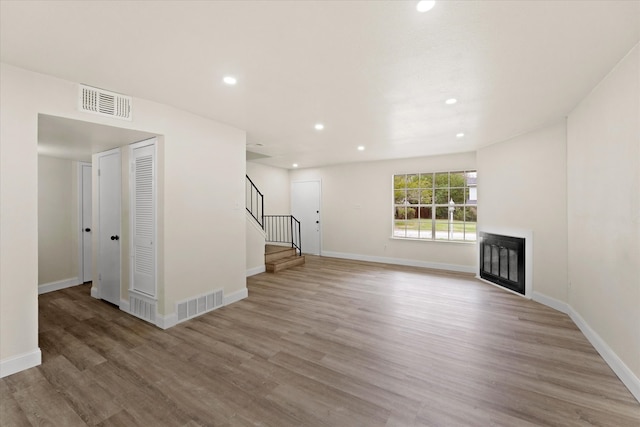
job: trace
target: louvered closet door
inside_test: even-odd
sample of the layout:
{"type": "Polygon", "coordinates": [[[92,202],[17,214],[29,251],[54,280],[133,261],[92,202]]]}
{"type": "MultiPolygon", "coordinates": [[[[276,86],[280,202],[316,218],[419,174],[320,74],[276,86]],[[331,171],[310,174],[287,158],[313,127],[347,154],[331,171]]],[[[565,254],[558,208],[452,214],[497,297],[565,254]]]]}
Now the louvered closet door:
{"type": "Polygon", "coordinates": [[[145,142],[132,145],[131,159],[132,163],[132,198],[131,202],[132,250],[132,279],[131,288],[152,297],[156,296],[155,276],[156,272],[156,252],[155,245],[156,217],[155,146],[154,141],[150,145],[138,146],[149,142],[145,142]]]}

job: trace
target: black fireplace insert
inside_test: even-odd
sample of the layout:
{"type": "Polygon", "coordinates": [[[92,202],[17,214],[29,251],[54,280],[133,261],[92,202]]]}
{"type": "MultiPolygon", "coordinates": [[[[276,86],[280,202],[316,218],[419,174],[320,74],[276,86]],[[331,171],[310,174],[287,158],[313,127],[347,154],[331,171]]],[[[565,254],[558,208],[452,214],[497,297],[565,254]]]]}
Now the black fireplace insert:
{"type": "Polygon", "coordinates": [[[525,239],[521,238],[480,232],[480,277],[484,279],[524,295],[525,293],[525,239]]]}

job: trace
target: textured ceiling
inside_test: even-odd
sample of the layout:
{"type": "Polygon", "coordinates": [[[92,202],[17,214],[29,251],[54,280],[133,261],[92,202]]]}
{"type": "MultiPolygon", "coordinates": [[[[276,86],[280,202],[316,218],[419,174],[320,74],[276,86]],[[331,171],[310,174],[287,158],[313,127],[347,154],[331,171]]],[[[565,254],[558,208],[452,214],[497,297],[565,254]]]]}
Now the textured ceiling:
{"type": "Polygon", "coordinates": [[[563,119],[640,39],[640,1],[439,1],[430,13],[416,13],[414,1],[206,1],[70,2],[48,1],[0,2],[0,58],[4,62],[57,77],[171,105],[247,130],[248,151],[266,156],[254,161],[289,168],[295,162],[304,167],[355,161],[420,156],[473,150],[563,119]],[[222,83],[223,75],[236,75],[239,84],[230,88],[222,83]],[[449,107],[443,101],[454,96],[460,102],[449,107]],[[325,124],[323,132],[312,128],[317,121],[325,124]]]}

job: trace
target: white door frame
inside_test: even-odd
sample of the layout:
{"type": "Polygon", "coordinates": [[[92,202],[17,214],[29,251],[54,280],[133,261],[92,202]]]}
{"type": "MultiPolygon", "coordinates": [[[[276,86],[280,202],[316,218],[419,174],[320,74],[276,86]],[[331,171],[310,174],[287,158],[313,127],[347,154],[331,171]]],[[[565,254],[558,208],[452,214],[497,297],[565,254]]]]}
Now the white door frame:
{"type": "MultiPolygon", "coordinates": [[[[322,206],[322,179],[308,179],[310,180],[292,181],[291,184],[291,188],[290,192],[293,197],[293,189],[294,184],[307,183],[311,182],[318,183],[318,205],[319,209],[318,218],[319,223],[318,228],[318,255],[321,256],[322,254],[322,225],[323,227],[322,218],[323,209],[322,206]]],[[[290,201],[291,205],[291,212],[293,215],[293,199],[292,197],[290,201]]],[[[302,243],[303,253],[304,253],[305,244],[303,239],[302,243]]],[[[296,218],[299,220],[301,218],[296,218]]]]}
{"type": "Polygon", "coordinates": [[[157,137],[134,143],[129,145],[129,161],[130,165],[129,174],[129,271],[129,292],[140,293],[146,297],[150,297],[154,300],[157,300],[157,207],[157,137]],[[153,165],[154,169],[153,184],[153,209],[155,217],[153,227],[153,247],[154,283],[154,290],[153,295],[146,295],[135,289],[134,277],[135,262],[134,258],[135,248],[134,218],[135,214],[134,210],[135,202],[134,161],[133,154],[133,150],[145,147],[146,146],[153,146],[153,165]]]}
{"type": "MultiPolygon", "coordinates": [[[[80,284],[84,283],[84,238],[83,217],[83,167],[92,167],[92,163],[88,162],[78,162],[77,171],[77,188],[78,218],[77,222],[78,238],[78,280],[80,284]]],[[[93,226],[91,232],[93,234],[93,226]]]]}

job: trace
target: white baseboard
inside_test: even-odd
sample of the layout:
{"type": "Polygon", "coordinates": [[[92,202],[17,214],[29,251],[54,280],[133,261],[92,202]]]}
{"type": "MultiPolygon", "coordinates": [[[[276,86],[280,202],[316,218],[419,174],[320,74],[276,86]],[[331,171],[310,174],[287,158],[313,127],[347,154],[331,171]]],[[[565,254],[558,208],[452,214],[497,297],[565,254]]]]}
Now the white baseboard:
{"type": "MultiPolygon", "coordinates": [[[[164,330],[169,329],[177,324],[177,314],[173,313],[165,316],[155,313],[155,323],[150,323],[164,330]]],[[[133,316],[140,318],[140,317],[131,312],[130,305],[130,301],[128,300],[121,299],[119,308],[122,311],[132,315],[133,316]]],[[[147,319],[141,319],[147,321],[147,319]]]]}
{"type": "Polygon", "coordinates": [[[119,309],[127,313],[130,313],[130,304],[129,300],[125,300],[121,299],[120,302],[119,309]]]}
{"type": "MultiPolygon", "coordinates": [[[[500,290],[508,292],[520,297],[528,299],[532,299],[531,296],[517,292],[513,290],[501,285],[485,279],[478,275],[474,276],[477,280],[489,285],[491,285],[500,289],[500,290]]],[[[526,293],[526,288],[525,291],[526,293]]]]}
{"type": "Polygon", "coordinates": [[[251,268],[246,270],[246,277],[248,277],[262,273],[266,271],[266,269],[265,265],[262,265],[257,267],[251,268]]]}
{"type": "Polygon", "coordinates": [[[0,378],[2,378],[33,367],[37,366],[41,364],[41,352],[38,347],[36,350],[16,356],[5,359],[0,362],[0,378]]]}
{"type": "Polygon", "coordinates": [[[537,292],[532,292],[532,298],[533,300],[556,310],[566,314],[570,313],[569,312],[570,308],[568,304],[556,299],[537,292]]]}
{"type": "Polygon", "coordinates": [[[38,295],[59,290],[75,286],[81,284],[80,280],[76,277],[72,277],[74,278],[70,278],[44,284],[38,286],[38,295]]]}
{"type": "Polygon", "coordinates": [[[322,256],[354,260],[371,262],[391,264],[416,267],[420,267],[441,270],[466,273],[476,273],[476,266],[469,266],[450,264],[428,262],[426,261],[414,260],[398,258],[382,257],[366,255],[328,251],[322,251],[322,256]]]}
{"type": "Polygon", "coordinates": [[[247,288],[244,288],[229,295],[225,295],[224,298],[224,306],[234,303],[248,297],[248,292],[247,288]]]}
{"type": "Polygon", "coordinates": [[[164,330],[168,329],[174,326],[178,323],[177,320],[177,315],[176,313],[172,313],[165,316],[158,314],[156,316],[156,326],[164,330]]]}
{"type": "MultiPolygon", "coordinates": [[[[241,300],[248,297],[248,290],[245,288],[223,297],[222,305],[216,306],[211,309],[197,313],[186,318],[180,320],[180,322],[184,322],[222,307],[241,300]]],[[[164,315],[157,314],[155,325],[162,329],[167,329],[172,327],[179,323],[179,317],[178,315],[179,307],[176,307],[176,312],[164,315]]],[[[184,300],[175,304],[178,306],[188,300],[184,300]]],[[[199,297],[195,296],[194,300],[199,297]]]]}
{"type": "Polygon", "coordinates": [[[606,343],[586,322],[571,306],[568,306],[568,311],[567,313],[582,332],[602,357],[633,395],[640,403],[640,380],[606,343]]]}
{"type": "Polygon", "coordinates": [[[100,299],[99,290],[96,284],[94,283],[91,288],[91,297],[95,298],[96,299],[100,299]]]}
{"type": "Polygon", "coordinates": [[[617,355],[609,346],[570,305],[551,297],[535,292],[531,298],[535,301],[545,305],[568,315],[588,340],[609,366],[638,401],[640,402],[640,380],[617,355]]]}

